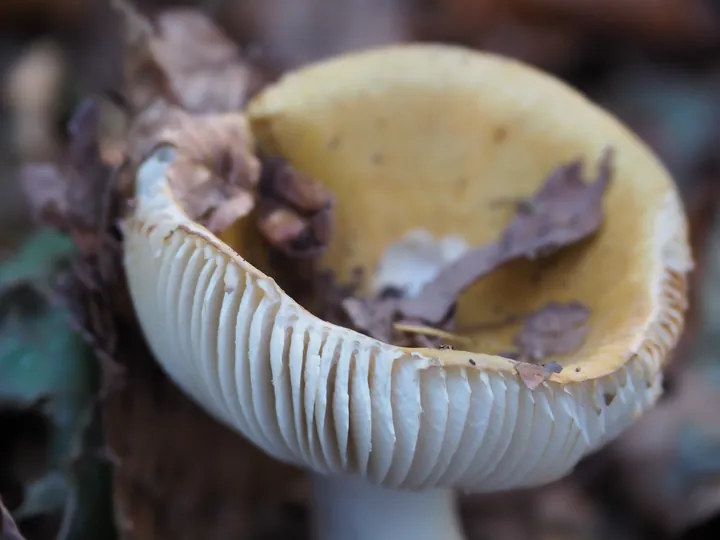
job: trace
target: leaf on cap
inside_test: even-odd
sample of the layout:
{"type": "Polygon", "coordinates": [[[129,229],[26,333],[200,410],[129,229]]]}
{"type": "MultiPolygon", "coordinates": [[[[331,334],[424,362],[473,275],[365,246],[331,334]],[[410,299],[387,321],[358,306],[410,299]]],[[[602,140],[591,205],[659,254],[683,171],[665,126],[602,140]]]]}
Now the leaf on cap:
{"type": "Polygon", "coordinates": [[[499,240],[471,251],[441,271],[416,297],[404,299],[399,308],[403,315],[435,324],[447,315],[460,293],[475,282],[508,262],[524,257],[534,259],[539,255],[544,256],[588,237],[597,231],[602,221],[602,200],[610,181],[612,170],[612,152],[609,148],[602,154],[598,175],[594,182],[587,183],[582,180],[582,163],[578,160],[553,171],[538,192],[528,201],[518,206],[515,217],[504,231],[499,240]]]}
{"type": "Polygon", "coordinates": [[[514,366],[521,380],[525,385],[531,391],[536,389],[549,380],[552,374],[562,372],[562,367],[558,364],[553,362],[543,365],[519,362],[514,366]]]}
{"type": "Polygon", "coordinates": [[[520,331],[515,338],[515,343],[519,351],[519,360],[537,363],[549,357],[568,354],[578,349],[583,343],[588,334],[589,328],[587,324],[590,316],[590,309],[579,302],[572,302],[565,304],[553,302],[546,305],[526,318],[520,331]]]}
{"type": "Polygon", "coordinates": [[[388,310],[379,308],[374,304],[391,302],[399,318],[417,321],[430,326],[446,326],[452,318],[452,312],[458,297],[467,287],[509,262],[523,257],[532,258],[548,255],[588,237],[597,231],[602,221],[602,200],[611,178],[612,168],[612,151],[608,148],[601,157],[597,178],[589,184],[582,180],[582,163],[578,160],[554,170],[537,193],[517,209],[516,215],[497,240],[469,252],[446,267],[415,296],[400,299],[370,298],[359,304],[353,304],[353,311],[348,313],[354,325],[381,340],[390,330],[366,323],[374,311],[385,314],[388,310]]]}
{"type": "Polygon", "coordinates": [[[503,263],[521,257],[534,258],[552,253],[561,248],[582,240],[595,233],[602,223],[602,200],[611,178],[612,170],[612,150],[606,149],[600,159],[597,178],[592,183],[586,183],[583,179],[583,163],[578,160],[559,168],[552,172],[541,189],[529,201],[518,205],[516,215],[499,240],[499,258],[503,263]]]}

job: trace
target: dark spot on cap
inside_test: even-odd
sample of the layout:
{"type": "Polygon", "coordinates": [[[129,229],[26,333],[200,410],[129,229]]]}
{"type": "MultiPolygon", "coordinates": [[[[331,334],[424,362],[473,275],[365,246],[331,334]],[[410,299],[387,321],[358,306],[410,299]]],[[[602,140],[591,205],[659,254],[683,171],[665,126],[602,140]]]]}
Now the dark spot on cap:
{"type": "Polygon", "coordinates": [[[332,150],[337,149],[340,145],[341,140],[340,136],[336,135],[329,140],[327,144],[327,148],[332,150]]]}
{"type": "Polygon", "coordinates": [[[499,126],[494,130],[492,138],[493,138],[493,142],[497,144],[501,143],[507,138],[508,132],[507,128],[503,126],[499,126]]]}

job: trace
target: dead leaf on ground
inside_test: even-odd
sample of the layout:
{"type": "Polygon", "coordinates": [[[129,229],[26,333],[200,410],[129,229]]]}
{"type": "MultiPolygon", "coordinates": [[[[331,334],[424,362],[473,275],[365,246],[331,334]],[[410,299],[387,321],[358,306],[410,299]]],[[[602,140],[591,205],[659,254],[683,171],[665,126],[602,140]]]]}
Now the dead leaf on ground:
{"type": "Polygon", "coordinates": [[[21,534],[7,508],[3,504],[0,500],[0,511],[2,515],[2,519],[0,522],[0,540],[24,540],[23,534],[21,534]]]}
{"type": "Polygon", "coordinates": [[[584,341],[589,331],[588,322],[590,315],[590,310],[580,302],[571,302],[566,304],[551,302],[538,310],[526,318],[520,331],[515,337],[515,343],[519,351],[519,361],[537,363],[549,357],[567,354],[578,349],[584,341]]]}
{"type": "Polygon", "coordinates": [[[537,193],[530,199],[518,205],[516,215],[497,241],[487,244],[467,253],[445,268],[414,297],[384,298],[377,296],[358,302],[345,302],[351,309],[348,314],[355,327],[378,339],[384,340],[392,333],[385,325],[393,323],[393,316],[385,316],[390,311],[399,319],[415,321],[425,325],[446,328],[452,324],[454,306],[459,295],[476,281],[509,262],[521,258],[534,258],[548,255],[591,236],[601,226],[603,196],[610,182],[612,171],[612,152],[609,148],[602,154],[596,180],[587,184],[582,178],[582,162],[578,160],[554,170],[537,193]],[[376,313],[383,313],[383,319],[371,323],[376,313]]]}
{"type": "Polygon", "coordinates": [[[132,109],[136,113],[145,109],[158,99],[181,107],[189,113],[224,112],[240,110],[248,100],[262,85],[261,75],[242,56],[237,46],[202,12],[188,8],[176,8],[164,10],[152,21],[143,16],[131,3],[124,0],[114,0],[113,4],[121,16],[125,30],[125,91],[132,109]]]}

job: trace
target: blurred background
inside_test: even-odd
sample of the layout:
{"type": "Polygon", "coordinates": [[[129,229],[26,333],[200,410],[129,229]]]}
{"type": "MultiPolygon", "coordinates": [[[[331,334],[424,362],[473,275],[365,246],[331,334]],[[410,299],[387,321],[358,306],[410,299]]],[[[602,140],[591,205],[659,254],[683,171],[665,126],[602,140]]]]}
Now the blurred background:
{"type": "MultiPolygon", "coordinates": [[[[405,41],[439,41],[507,54],[553,72],[620,117],[658,153],[676,180],[687,207],[696,262],[686,329],[666,379],[666,392],[659,405],[610,447],[585,460],[571,477],[541,490],[492,496],[465,496],[460,505],[470,540],[584,540],[613,538],[629,540],[717,538],[720,531],[720,283],[720,71],[720,3],[714,0],[208,0],[176,2],[137,0],[136,5],[148,13],[192,7],[205,12],[268,80],[303,63],[366,46],[405,41]]],[[[97,405],[98,365],[65,322],[63,309],[46,300],[44,289],[59,260],[74,248],[64,236],[34,226],[16,177],[20,162],[53,161],[63,154],[69,117],[85,95],[112,92],[121,83],[121,32],[116,14],[104,0],[1,0],[0,5],[0,397],[0,495],[28,539],[199,538],[305,539],[308,508],[302,477],[268,463],[255,467],[252,454],[237,455],[231,485],[211,478],[223,476],[217,456],[224,434],[187,404],[187,413],[200,428],[178,420],[173,438],[205,438],[210,444],[190,442],[147,450],[151,429],[138,426],[168,419],[158,402],[183,399],[167,390],[150,411],[128,398],[108,413],[112,438],[129,449],[121,460],[103,445],[97,405]],[[190,469],[205,460],[219,463],[202,481],[190,469]]]]}

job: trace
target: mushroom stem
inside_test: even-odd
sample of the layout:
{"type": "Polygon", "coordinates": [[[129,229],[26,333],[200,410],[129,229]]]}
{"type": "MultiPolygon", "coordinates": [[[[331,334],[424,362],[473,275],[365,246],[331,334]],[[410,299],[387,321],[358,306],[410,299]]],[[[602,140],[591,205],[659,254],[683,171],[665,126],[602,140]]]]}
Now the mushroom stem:
{"type": "Polygon", "coordinates": [[[314,540],[395,540],[405,538],[416,540],[465,540],[458,517],[454,492],[446,489],[436,489],[420,492],[385,489],[354,477],[328,476],[312,474],[313,503],[312,530],[314,540]]]}

